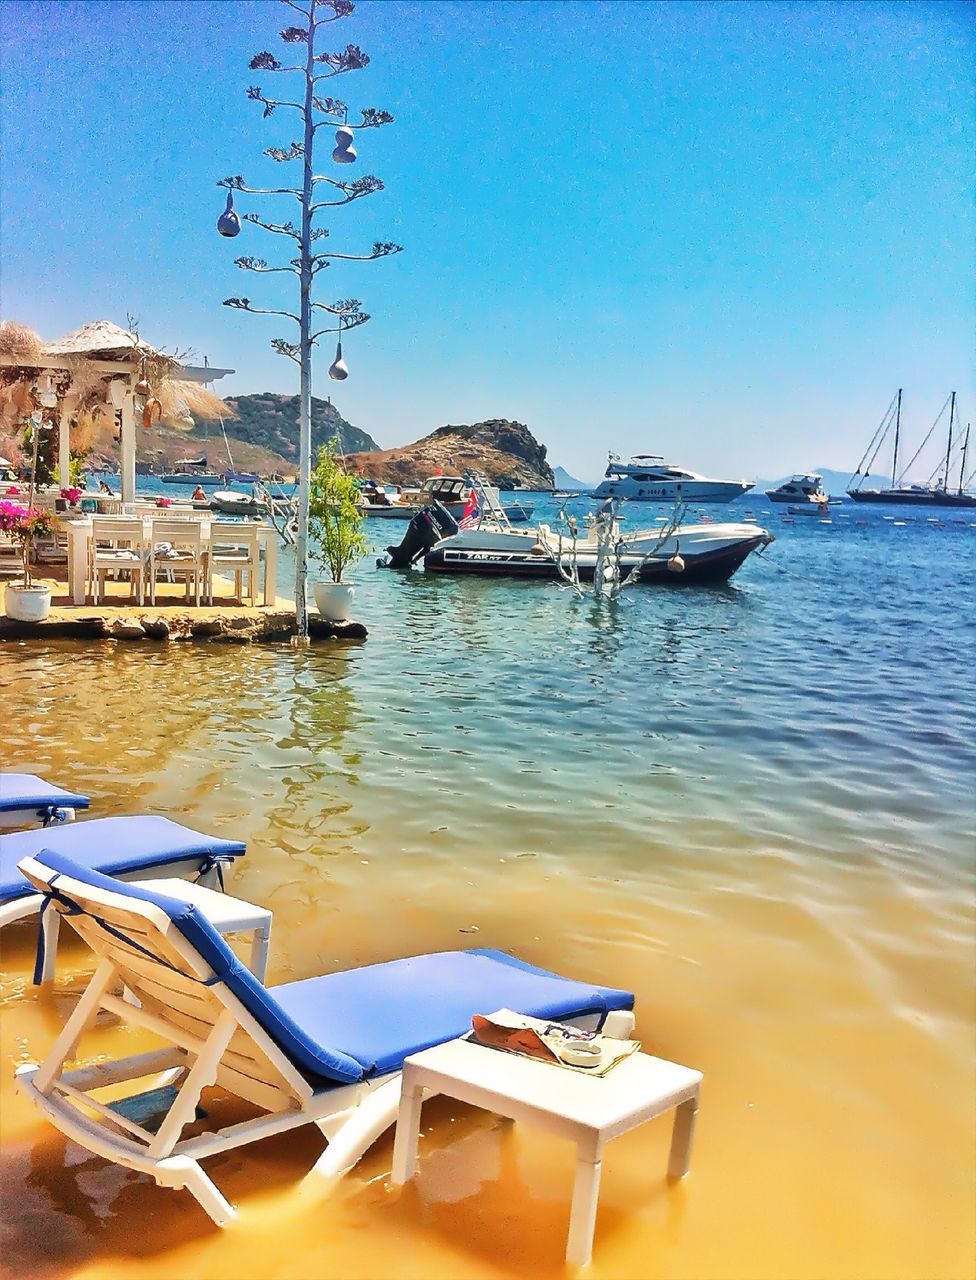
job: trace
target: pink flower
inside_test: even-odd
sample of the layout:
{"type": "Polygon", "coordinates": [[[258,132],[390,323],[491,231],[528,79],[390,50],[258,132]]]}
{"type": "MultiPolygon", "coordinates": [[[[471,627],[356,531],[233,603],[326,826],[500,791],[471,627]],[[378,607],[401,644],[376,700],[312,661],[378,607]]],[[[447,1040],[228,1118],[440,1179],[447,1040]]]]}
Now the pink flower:
{"type": "Polygon", "coordinates": [[[64,500],[70,503],[76,502],[81,497],[81,490],[76,487],[65,487],[60,489],[60,497],[64,500]]]}

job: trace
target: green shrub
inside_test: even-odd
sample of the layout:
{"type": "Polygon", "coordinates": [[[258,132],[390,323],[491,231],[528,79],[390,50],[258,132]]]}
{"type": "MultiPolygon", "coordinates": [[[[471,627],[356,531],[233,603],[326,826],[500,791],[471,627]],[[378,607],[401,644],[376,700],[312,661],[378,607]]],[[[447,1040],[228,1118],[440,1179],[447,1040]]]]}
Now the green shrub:
{"type": "Polygon", "coordinates": [[[359,490],[354,478],[346,474],[339,465],[336,440],[320,447],[310,478],[309,529],[312,555],[329,571],[334,582],[341,582],[343,570],[366,553],[367,543],[363,527],[363,517],[359,502],[359,490]]]}

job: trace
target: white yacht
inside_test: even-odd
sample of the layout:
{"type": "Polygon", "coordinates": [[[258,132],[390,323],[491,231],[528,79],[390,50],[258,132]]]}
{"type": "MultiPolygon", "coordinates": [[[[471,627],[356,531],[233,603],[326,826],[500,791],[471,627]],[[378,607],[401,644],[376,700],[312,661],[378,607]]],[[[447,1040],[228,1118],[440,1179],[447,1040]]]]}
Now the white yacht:
{"type": "Polygon", "coordinates": [[[816,473],[795,474],[775,488],[765,491],[770,502],[817,506],[828,503],[829,499],[822,486],[822,477],[816,473]]]}
{"type": "Polygon", "coordinates": [[[666,463],[660,456],[636,455],[624,463],[617,454],[611,453],[604,478],[593,492],[593,497],[664,502],[723,503],[736,499],[754,487],[751,482],[709,479],[689,470],[666,463]]]}

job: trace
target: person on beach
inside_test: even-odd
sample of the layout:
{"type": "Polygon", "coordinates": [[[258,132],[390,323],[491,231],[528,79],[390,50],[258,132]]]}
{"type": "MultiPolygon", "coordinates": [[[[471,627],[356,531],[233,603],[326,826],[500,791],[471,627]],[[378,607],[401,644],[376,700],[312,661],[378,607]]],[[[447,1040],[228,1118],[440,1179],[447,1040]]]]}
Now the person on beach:
{"type": "Polygon", "coordinates": [[[190,498],[194,501],[206,501],[207,497],[206,493],[200,484],[196,486],[190,498]]]}
{"type": "Polygon", "coordinates": [[[113,491],[105,480],[101,480],[99,483],[99,492],[109,496],[115,496],[113,491]]]}

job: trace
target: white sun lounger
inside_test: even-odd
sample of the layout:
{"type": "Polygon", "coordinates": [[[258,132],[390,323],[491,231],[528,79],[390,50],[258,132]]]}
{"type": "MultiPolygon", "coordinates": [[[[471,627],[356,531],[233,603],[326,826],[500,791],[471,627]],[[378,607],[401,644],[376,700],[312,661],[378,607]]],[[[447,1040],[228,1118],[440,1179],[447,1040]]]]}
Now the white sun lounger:
{"type": "Polygon", "coordinates": [[[44,828],[74,819],[76,810],[89,808],[90,800],[86,796],[60,788],[34,775],[2,771],[0,775],[0,827],[12,827],[38,823],[44,828]]]}
{"type": "Polygon", "coordinates": [[[27,1064],[16,1071],[20,1087],[59,1130],[82,1147],[120,1165],[151,1175],[160,1186],[188,1189],[218,1226],[230,1222],[235,1211],[201,1167],[202,1158],[309,1123],[316,1123],[330,1143],[311,1172],[330,1179],[348,1171],[397,1117],[402,1063],[407,1056],[466,1032],[473,1013],[504,1007],[604,1030],[605,1035],[628,1036],[634,1026],[630,993],[568,980],[494,951],[434,953],[266,988],[251,975],[197,909],[81,867],[62,855],[43,852],[20,863],[33,888],[48,895],[100,958],[92,980],[42,1065],[27,1064]],[[64,1070],[101,1008],[160,1036],[171,1048],[64,1070]],[[151,1091],[166,1083],[180,1087],[154,1133],[91,1095],[105,1086],[144,1079],[151,1091]],[[258,1106],[263,1116],[183,1139],[182,1129],[194,1120],[202,1089],[214,1085],[258,1106]],[[139,1001],[138,1007],[113,994],[121,982],[139,1001]]]}
{"type": "MultiPolygon", "coordinates": [[[[197,879],[208,887],[222,881],[222,866],[245,853],[243,842],[216,838],[185,827],[158,815],[99,818],[46,829],[37,828],[0,835],[0,928],[36,914],[43,906],[44,896],[33,891],[18,869],[19,862],[46,849],[68,856],[84,866],[128,881],[165,876],[197,879]]],[[[53,977],[60,917],[56,911],[44,911],[35,981],[48,981],[53,977]]]]}

